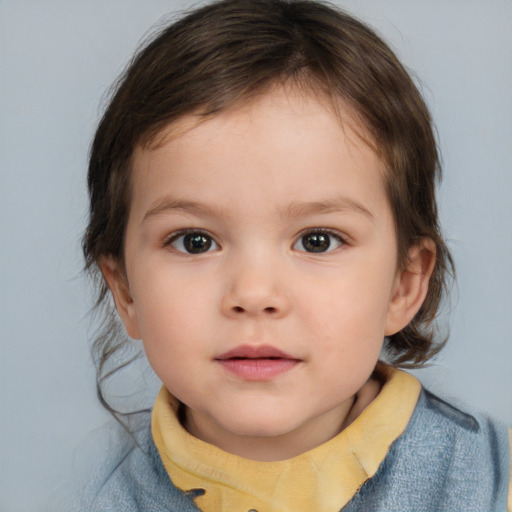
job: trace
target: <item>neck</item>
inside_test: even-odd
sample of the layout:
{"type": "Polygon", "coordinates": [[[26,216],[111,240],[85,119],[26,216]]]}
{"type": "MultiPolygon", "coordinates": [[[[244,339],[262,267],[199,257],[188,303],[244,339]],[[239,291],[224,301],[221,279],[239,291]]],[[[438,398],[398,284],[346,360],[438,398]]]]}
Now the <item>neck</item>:
{"type": "Polygon", "coordinates": [[[345,401],[341,406],[311,420],[290,431],[283,433],[272,433],[265,435],[260,435],[256,432],[251,435],[245,435],[226,430],[212,420],[185,406],[182,424],[190,434],[229,453],[251,460],[266,462],[272,462],[290,459],[315,448],[325,443],[337,435],[352,423],[374,399],[380,391],[380,386],[375,380],[369,379],[356,395],[345,401]]]}

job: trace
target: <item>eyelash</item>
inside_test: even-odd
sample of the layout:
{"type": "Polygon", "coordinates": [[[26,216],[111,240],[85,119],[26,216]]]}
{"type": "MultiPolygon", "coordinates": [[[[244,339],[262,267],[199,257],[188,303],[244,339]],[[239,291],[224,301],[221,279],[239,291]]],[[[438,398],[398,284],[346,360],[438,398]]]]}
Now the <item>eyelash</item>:
{"type": "MultiPolygon", "coordinates": [[[[321,254],[331,252],[346,244],[345,238],[339,233],[333,230],[318,228],[303,230],[293,244],[292,248],[301,252],[312,254],[321,254]],[[304,244],[304,239],[308,236],[315,236],[326,236],[327,246],[324,251],[320,245],[322,241],[318,239],[310,245],[311,250],[308,251],[304,244]],[[331,239],[335,239],[337,244],[335,248],[331,248],[332,243],[331,239]],[[304,249],[298,249],[297,246],[300,243],[304,249]],[[315,250],[316,247],[320,250],[315,250]]],[[[200,229],[186,229],[174,233],[162,242],[164,247],[171,247],[180,253],[194,255],[204,254],[211,251],[212,245],[215,251],[221,247],[209,233],[200,229]],[[187,235],[194,235],[204,237],[203,241],[207,242],[206,250],[199,250],[198,252],[188,251],[184,245],[185,241],[187,235]],[[182,249],[173,245],[181,240],[182,249]]]]}

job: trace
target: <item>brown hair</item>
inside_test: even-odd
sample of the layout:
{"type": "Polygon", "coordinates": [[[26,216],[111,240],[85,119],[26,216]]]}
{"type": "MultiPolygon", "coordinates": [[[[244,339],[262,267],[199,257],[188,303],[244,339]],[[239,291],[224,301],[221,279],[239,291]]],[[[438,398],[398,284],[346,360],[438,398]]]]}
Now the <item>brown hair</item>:
{"type": "Polygon", "coordinates": [[[333,104],[341,102],[355,112],[371,144],[385,164],[387,191],[395,219],[398,244],[398,264],[403,268],[407,263],[408,249],[423,238],[432,239],[436,247],[436,263],[425,302],[409,325],[386,340],[386,347],[392,363],[398,366],[420,366],[439,351],[445,341],[435,343],[435,319],[454,265],[440,232],[435,195],[436,183],[441,174],[436,142],[428,109],[412,80],[389,47],[369,28],[349,15],[326,3],[307,0],[223,0],[199,8],[163,30],[136,55],[119,81],[97,130],[91,149],[88,182],[90,197],[90,220],[83,239],[86,268],[96,274],[99,289],[97,305],[107,307],[106,315],[93,348],[96,360],[99,398],[108,409],[102,390],[102,382],[126,362],[110,369],[106,363],[126,345],[127,339],[119,331],[106,285],[98,271],[98,260],[107,255],[123,261],[123,239],[129,211],[131,157],[136,146],[152,143],[164,127],[186,114],[211,115],[263,93],[277,83],[291,83],[329,99],[333,104]]]}

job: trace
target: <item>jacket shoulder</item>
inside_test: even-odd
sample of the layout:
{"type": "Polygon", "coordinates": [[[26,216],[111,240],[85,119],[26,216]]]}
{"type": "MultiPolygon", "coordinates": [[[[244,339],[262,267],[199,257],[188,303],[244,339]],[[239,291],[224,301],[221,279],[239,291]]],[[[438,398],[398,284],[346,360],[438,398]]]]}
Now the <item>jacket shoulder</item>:
{"type": "Polygon", "coordinates": [[[108,456],[98,465],[78,496],[73,512],[112,512],[121,510],[128,512],[199,512],[191,497],[173,485],[162,463],[152,438],[150,424],[150,414],[148,413],[129,426],[129,432],[119,427],[109,437],[108,456]]]}
{"type": "Polygon", "coordinates": [[[462,407],[447,401],[426,390],[422,390],[416,408],[404,433],[392,444],[386,457],[375,476],[364,484],[346,510],[357,510],[364,505],[365,510],[431,510],[451,512],[460,511],[506,511],[509,473],[509,462],[507,430],[504,426],[478,413],[469,412],[462,407]]]}

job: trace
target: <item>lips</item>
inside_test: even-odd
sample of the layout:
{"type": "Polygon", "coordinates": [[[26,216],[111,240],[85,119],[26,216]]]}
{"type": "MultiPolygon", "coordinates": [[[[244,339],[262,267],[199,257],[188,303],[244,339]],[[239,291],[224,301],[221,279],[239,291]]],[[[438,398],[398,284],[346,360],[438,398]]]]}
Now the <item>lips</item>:
{"type": "Polygon", "coordinates": [[[259,381],[271,379],[291,370],[302,361],[272,346],[255,346],[243,345],[233,349],[216,357],[215,360],[229,373],[244,380],[259,381]]]}
{"type": "Polygon", "coordinates": [[[235,348],[217,357],[216,360],[225,360],[237,358],[238,359],[268,359],[272,358],[289,359],[297,359],[292,356],[287,354],[280,350],[271,346],[254,346],[244,345],[235,348]]]}

